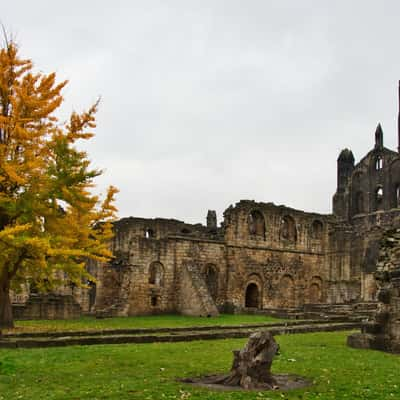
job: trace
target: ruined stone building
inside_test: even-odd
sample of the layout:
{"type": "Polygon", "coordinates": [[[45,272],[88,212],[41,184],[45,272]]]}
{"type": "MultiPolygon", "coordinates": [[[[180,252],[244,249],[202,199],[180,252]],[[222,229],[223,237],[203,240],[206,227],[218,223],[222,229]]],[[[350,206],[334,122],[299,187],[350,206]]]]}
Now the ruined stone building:
{"type": "Polygon", "coordinates": [[[75,289],[72,293],[84,312],[93,311],[107,315],[134,315],[160,313],[179,313],[197,315],[214,315],[221,311],[252,309],[300,309],[310,304],[336,304],[375,301],[376,287],[373,276],[379,251],[379,243],[384,231],[396,224],[396,220],[400,213],[400,154],[384,147],[382,127],[378,125],[375,134],[375,146],[356,165],[352,150],[342,150],[337,160],[337,188],[333,198],[333,213],[328,215],[306,212],[270,203],[242,200],[224,210],[222,225],[218,226],[215,211],[208,212],[206,225],[185,223],[177,220],[160,218],[150,219],[130,217],[115,222],[115,236],[111,246],[115,257],[107,266],[88,265],[89,269],[97,279],[90,289],[75,289]]]}

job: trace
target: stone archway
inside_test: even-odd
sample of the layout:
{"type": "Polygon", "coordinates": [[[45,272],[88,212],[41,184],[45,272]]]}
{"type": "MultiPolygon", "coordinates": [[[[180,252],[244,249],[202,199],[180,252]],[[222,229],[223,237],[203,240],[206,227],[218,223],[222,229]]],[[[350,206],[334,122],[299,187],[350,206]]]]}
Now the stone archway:
{"type": "Polygon", "coordinates": [[[258,285],[255,283],[249,283],[247,286],[245,296],[245,307],[248,308],[259,308],[260,306],[260,291],[258,285]]]}

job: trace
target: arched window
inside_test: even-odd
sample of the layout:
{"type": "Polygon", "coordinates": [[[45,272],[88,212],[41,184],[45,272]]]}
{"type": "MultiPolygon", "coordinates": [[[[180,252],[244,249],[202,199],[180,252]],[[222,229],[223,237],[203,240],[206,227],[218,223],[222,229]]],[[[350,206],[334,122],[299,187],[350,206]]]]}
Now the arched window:
{"type": "Polygon", "coordinates": [[[158,262],[154,262],[150,265],[149,270],[149,284],[151,284],[157,286],[163,286],[164,282],[164,268],[162,264],[158,262]]]}
{"type": "Polygon", "coordinates": [[[146,239],[153,238],[155,237],[155,233],[151,228],[147,228],[145,232],[145,237],[146,239]]]}
{"type": "Polygon", "coordinates": [[[364,197],[363,192],[360,191],[356,193],[355,198],[355,214],[359,214],[364,213],[364,197]]]}
{"type": "Polygon", "coordinates": [[[381,156],[377,156],[375,160],[375,170],[377,170],[377,171],[382,169],[383,167],[383,158],[381,156]]]}
{"type": "Polygon", "coordinates": [[[296,242],[297,238],[297,232],[294,219],[290,216],[288,215],[283,217],[281,224],[281,238],[291,241],[296,242]]]}
{"type": "Polygon", "coordinates": [[[215,265],[211,264],[210,264],[206,266],[204,273],[205,281],[210,294],[214,301],[215,300],[217,299],[218,291],[218,271],[215,265]]]}
{"type": "Polygon", "coordinates": [[[375,191],[375,210],[379,210],[382,209],[383,205],[383,196],[384,194],[383,189],[380,185],[375,191]]]}
{"type": "Polygon", "coordinates": [[[258,210],[254,210],[249,214],[248,219],[248,223],[249,231],[250,235],[256,237],[260,238],[265,239],[265,222],[263,214],[259,211],[258,210]]]}
{"type": "Polygon", "coordinates": [[[320,239],[322,238],[323,230],[323,226],[322,222],[318,220],[314,220],[312,224],[312,238],[315,239],[320,239]]]}

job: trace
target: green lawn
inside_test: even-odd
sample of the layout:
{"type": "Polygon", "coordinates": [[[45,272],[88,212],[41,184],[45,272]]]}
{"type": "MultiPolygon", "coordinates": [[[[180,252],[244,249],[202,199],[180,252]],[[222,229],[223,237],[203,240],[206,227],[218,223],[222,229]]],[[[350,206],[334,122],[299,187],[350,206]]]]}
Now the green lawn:
{"type": "Polygon", "coordinates": [[[205,326],[218,325],[228,325],[251,324],[281,322],[285,320],[259,315],[237,315],[225,314],[217,317],[212,317],[208,318],[202,317],[191,317],[179,315],[144,316],[134,317],[121,317],[102,319],[98,319],[91,317],[84,317],[79,319],[69,320],[41,320],[19,321],[15,322],[16,332],[64,331],[79,330],[113,329],[132,328],[154,328],[177,327],[205,326]]]}
{"type": "Polygon", "coordinates": [[[321,333],[278,336],[277,339],[281,346],[281,354],[274,363],[274,370],[299,374],[311,378],[315,384],[309,388],[285,393],[277,392],[214,392],[176,382],[176,378],[228,371],[231,363],[231,350],[244,346],[245,340],[202,341],[186,343],[90,346],[40,349],[0,350],[0,400],[27,399],[82,399],[161,399],[291,399],[327,399],[331,400],[354,399],[400,399],[400,357],[376,351],[357,350],[346,347],[345,342],[348,333],[336,333],[321,333]]]}

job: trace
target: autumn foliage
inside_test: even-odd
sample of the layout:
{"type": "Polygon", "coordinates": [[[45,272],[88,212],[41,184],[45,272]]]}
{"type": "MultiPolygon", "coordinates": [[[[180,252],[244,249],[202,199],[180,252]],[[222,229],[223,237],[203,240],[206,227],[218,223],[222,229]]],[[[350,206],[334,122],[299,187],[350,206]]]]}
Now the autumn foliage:
{"type": "Polygon", "coordinates": [[[60,275],[80,286],[89,277],[84,265],[87,259],[105,261],[112,257],[107,245],[112,236],[112,221],[115,216],[114,196],[117,190],[112,186],[102,201],[92,193],[94,179],[102,172],[91,168],[86,153],[77,149],[77,141],[90,139],[93,135],[92,130],[95,126],[95,116],[98,104],[93,105],[89,110],[80,114],[74,112],[67,122],[61,123],[56,116],[56,112],[63,102],[62,91],[67,82],[57,83],[54,72],[48,75],[34,72],[32,62],[21,58],[16,43],[7,41],[0,51],[0,327],[10,327],[13,323],[9,293],[12,286],[31,281],[39,289],[50,289],[59,283],[60,275]]]}

